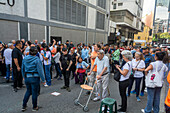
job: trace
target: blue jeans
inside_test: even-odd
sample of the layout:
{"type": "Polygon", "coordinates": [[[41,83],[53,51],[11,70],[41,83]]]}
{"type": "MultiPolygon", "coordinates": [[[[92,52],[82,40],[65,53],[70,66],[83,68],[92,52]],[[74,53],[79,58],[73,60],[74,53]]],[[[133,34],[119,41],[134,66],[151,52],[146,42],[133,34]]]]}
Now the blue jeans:
{"type": "Polygon", "coordinates": [[[58,74],[61,78],[62,76],[62,75],[59,63],[55,63],[55,67],[57,72],[56,76],[58,77],[58,74]]]}
{"type": "Polygon", "coordinates": [[[145,109],[145,113],[151,113],[152,109],[153,106],[154,113],[159,113],[160,98],[161,91],[161,87],[152,88],[148,88],[147,86],[147,91],[148,95],[147,98],[147,105],[145,109]]]}
{"type": "Polygon", "coordinates": [[[10,76],[10,64],[6,64],[6,79],[9,80],[10,76]]]}
{"type": "Polygon", "coordinates": [[[32,100],[33,108],[36,108],[37,106],[37,101],[38,93],[40,82],[40,78],[38,77],[28,77],[30,78],[25,78],[25,82],[27,90],[24,97],[23,102],[23,107],[26,107],[27,105],[27,103],[31,94],[32,94],[32,100]]]}
{"type": "Polygon", "coordinates": [[[51,79],[50,70],[51,64],[49,65],[45,65],[45,74],[47,85],[51,86],[51,79]]]}
{"type": "MultiPolygon", "coordinates": [[[[10,76],[10,64],[6,64],[6,79],[9,80],[10,76]]],[[[12,81],[13,79],[13,71],[12,73],[12,81]]]]}

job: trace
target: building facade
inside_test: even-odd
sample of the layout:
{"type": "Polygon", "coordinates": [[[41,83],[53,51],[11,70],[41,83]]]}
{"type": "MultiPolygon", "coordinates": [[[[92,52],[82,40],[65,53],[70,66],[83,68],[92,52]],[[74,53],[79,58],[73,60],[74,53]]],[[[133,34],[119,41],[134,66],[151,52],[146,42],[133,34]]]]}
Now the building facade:
{"type": "Polygon", "coordinates": [[[151,45],[152,41],[152,29],[150,27],[146,26],[145,25],[143,32],[138,32],[138,34],[135,34],[134,37],[134,44],[132,45],[136,46],[134,45],[138,46],[142,46],[151,45]]]}
{"type": "MultiPolygon", "coordinates": [[[[118,43],[118,41],[119,41],[121,45],[131,45],[133,44],[134,34],[143,30],[144,24],[142,22],[142,18],[143,4],[143,0],[112,0],[110,10],[110,17],[111,23],[114,23],[115,24],[115,28],[113,32],[113,30],[110,30],[110,39],[108,40],[112,40],[114,43],[118,43]],[[111,35],[115,34],[114,37],[111,35]]],[[[112,27],[114,26],[110,26],[110,28],[112,27]]]]}
{"type": "Polygon", "coordinates": [[[67,40],[73,41],[75,44],[80,42],[85,43],[95,43],[99,41],[105,43],[107,43],[110,10],[109,5],[110,4],[109,0],[40,0],[0,0],[0,41],[4,42],[8,42],[14,39],[14,40],[21,39],[30,40],[34,41],[36,39],[42,41],[44,38],[48,44],[52,39],[56,39],[56,40],[64,42],[67,40]]]}
{"type": "Polygon", "coordinates": [[[159,20],[155,20],[154,33],[164,33],[169,32],[167,30],[168,24],[168,20],[161,20],[157,19],[159,20]]]}

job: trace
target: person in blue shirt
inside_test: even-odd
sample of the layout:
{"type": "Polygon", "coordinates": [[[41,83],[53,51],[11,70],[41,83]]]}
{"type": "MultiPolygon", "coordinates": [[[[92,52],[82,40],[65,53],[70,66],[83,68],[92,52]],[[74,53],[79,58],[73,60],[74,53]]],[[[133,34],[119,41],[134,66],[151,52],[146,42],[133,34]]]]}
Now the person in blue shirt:
{"type": "MultiPolygon", "coordinates": [[[[156,50],[157,49],[154,48],[150,49],[150,53],[153,57],[154,59],[155,57],[156,50]]],[[[154,60],[155,62],[155,59],[154,60]]]]}
{"type": "Polygon", "coordinates": [[[75,74],[75,84],[79,84],[77,83],[83,84],[84,83],[84,79],[86,71],[86,68],[87,70],[90,66],[84,61],[83,60],[81,57],[78,57],[77,62],[75,74]]]}
{"type": "Polygon", "coordinates": [[[38,52],[36,47],[31,47],[29,53],[29,55],[25,57],[22,63],[22,67],[21,70],[23,78],[24,78],[27,90],[24,97],[23,102],[22,112],[23,111],[25,111],[27,107],[27,103],[31,94],[32,94],[32,99],[33,107],[32,111],[37,111],[39,109],[37,105],[38,92],[40,83],[40,77],[44,85],[45,83],[45,79],[43,67],[41,60],[36,56],[37,52],[38,52]]]}
{"type": "Polygon", "coordinates": [[[89,50],[88,50],[86,45],[84,45],[84,47],[81,52],[81,56],[83,60],[83,61],[87,62],[87,58],[89,57],[89,50]]]}
{"type": "MultiPolygon", "coordinates": [[[[149,66],[151,62],[154,62],[154,57],[149,53],[150,49],[149,47],[145,47],[141,49],[143,49],[143,52],[145,60],[144,63],[145,61],[145,69],[149,66]]],[[[144,96],[145,84],[145,75],[143,78],[142,88],[141,91],[140,96],[144,96]]]]}

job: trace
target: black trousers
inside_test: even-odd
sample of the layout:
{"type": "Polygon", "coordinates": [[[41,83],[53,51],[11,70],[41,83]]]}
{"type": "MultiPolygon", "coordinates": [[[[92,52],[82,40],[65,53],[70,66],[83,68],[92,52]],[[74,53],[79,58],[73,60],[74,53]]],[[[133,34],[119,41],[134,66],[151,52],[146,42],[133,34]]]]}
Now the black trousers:
{"type": "Polygon", "coordinates": [[[69,87],[70,81],[70,71],[63,70],[62,72],[64,77],[64,83],[66,87],[69,87]]]}
{"type": "MultiPolygon", "coordinates": [[[[134,77],[130,77],[129,80],[128,93],[129,96],[131,91],[135,78],[134,77]]],[[[136,90],[136,89],[135,88],[135,90],[136,90]]]]}
{"type": "Polygon", "coordinates": [[[70,69],[71,73],[72,71],[72,77],[76,76],[75,75],[76,68],[75,64],[72,64],[71,68],[70,69]]]}
{"type": "Polygon", "coordinates": [[[126,112],[127,108],[127,101],[126,90],[129,85],[129,78],[128,80],[122,81],[119,82],[119,90],[121,98],[121,104],[122,102],[121,110],[125,112],[126,112]]]}
{"type": "Polygon", "coordinates": [[[15,88],[20,87],[22,87],[22,82],[23,78],[20,70],[19,72],[17,69],[13,69],[13,77],[14,81],[13,79],[14,85],[13,87],[15,88]]]}
{"type": "Polygon", "coordinates": [[[0,62],[0,69],[2,76],[6,76],[6,64],[4,62],[3,64],[1,60],[0,62]]]}

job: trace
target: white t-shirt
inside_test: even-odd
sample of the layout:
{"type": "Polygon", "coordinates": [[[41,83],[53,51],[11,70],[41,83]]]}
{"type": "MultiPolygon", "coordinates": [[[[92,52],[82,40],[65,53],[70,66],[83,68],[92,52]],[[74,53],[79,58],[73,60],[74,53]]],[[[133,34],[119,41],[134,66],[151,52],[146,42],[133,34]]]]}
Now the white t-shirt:
{"type": "Polygon", "coordinates": [[[60,58],[61,56],[60,52],[56,52],[58,53],[53,57],[55,59],[55,63],[59,63],[60,62],[60,58]]]}
{"type": "MultiPolygon", "coordinates": [[[[136,59],[134,59],[132,60],[132,68],[142,69],[142,68],[145,68],[145,62],[143,60],[136,61],[136,59]],[[138,64],[138,67],[137,64],[138,64]],[[140,63],[139,62],[140,62],[140,63]],[[139,63],[139,64],[138,63],[139,63]],[[137,67],[136,66],[137,66],[137,67]]],[[[133,73],[135,78],[142,78],[144,75],[142,71],[135,71],[135,73],[133,73]]]]}
{"type": "Polygon", "coordinates": [[[11,66],[12,62],[12,49],[8,48],[4,51],[5,63],[6,64],[8,65],[9,63],[11,66]]]}
{"type": "Polygon", "coordinates": [[[151,63],[152,66],[153,66],[153,69],[152,72],[155,72],[156,71],[156,64],[157,64],[157,70],[160,74],[162,76],[162,84],[164,81],[163,81],[163,78],[164,78],[164,73],[168,71],[168,67],[162,61],[156,61],[151,63]],[[162,69],[162,66],[164,66],[163,69],[162,69]],[[162,69],[162,70],[161,70],[162,69]],[[160,72],[159,71],[160,71],[160,72]]]}
{"type": "Polygon", "coordinates": [[[44,54],[44,57],[48,58],[46,61],[44,58],[44,65],[50,65],[51,63],[51,52],[49,51],[46,52],[46,55],[43,50],[40,52],[44,54]]]}
{"type": "Polygon", "coordinates": [[[121,70],[123,71],[125,69],[129,70],[126,76],[121,75],[119,82],[120,81],[124,81],[128,79],[129,79],[130,75],[131,75],[132,67],[132,62],[130,61],[128,61],[122,68],[121,70]],[[129,64],[129,65],[128,66],[128,64],[129,64]]]}
{"type": "Polygon", "coordinates": [[[30,50],[30,46],[28,46],[25,50],[25,57],[26,55],[29,51],[30,50]]]}

